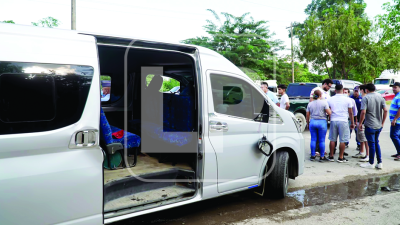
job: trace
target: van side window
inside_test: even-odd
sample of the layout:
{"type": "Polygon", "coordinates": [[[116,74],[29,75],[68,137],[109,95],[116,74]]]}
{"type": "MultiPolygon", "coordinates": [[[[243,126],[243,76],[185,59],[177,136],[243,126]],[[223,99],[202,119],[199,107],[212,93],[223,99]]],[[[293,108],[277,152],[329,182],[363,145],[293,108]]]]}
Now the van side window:
{"type": "Polygon", "coordinates": [[[0,134],[9,134],[39,132],[52,130],[64,127],[77,122],[81,117],[87,100],[94,72],[93,67],[88,66],[53,64],[30,63],[18,62],[0,62],[0,134]]]}
{"type": "Polygon", "coordinates": [[[214,111],[218,113],[254,120],[256,117],[254,114],[253,101],[251,89],[249,84],[239,79],[228,76],[221,75],[211,74],[211,84],[213,97],[214,107],[214,111]]]}

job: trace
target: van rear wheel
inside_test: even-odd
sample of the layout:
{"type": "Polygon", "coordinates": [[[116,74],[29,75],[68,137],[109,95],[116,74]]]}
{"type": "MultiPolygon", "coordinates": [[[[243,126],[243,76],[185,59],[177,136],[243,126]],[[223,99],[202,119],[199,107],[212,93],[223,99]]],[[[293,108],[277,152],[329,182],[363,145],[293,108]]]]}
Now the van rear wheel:
{"type": "Polygon", "coordinates": [[[276,162],[272,172],[271,173],[266,179],[266,184],[265,188],[267,192],[267,196],[271,198],[280,199],[285,197],[287,193],[288,189],[289,177],[289,156],[288,152],[282,151],[278,151],[280,152],[276,152],[276,162]]]}

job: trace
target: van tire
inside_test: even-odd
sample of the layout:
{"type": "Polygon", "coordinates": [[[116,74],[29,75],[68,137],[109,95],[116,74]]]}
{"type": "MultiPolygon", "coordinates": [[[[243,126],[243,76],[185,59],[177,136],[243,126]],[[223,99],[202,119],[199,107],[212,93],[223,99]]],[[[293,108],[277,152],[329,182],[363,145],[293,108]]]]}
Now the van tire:
{"type": "Polygon", "coordinates": [[[265,190],[266,188],[266,193],[269,198],[277,199],[281,199],[285,197],[287,193],[289,181],[289,156],[288,152],[284,151],[278,151],[280,152],[276,152],[276,161],[275,166],[272,171],[266,179],[265,190]]]}
{"type": "Polygon", "coordinates": [[[298,112],[294,114],[298,122],[300,123],[301,127],[301,133],[302,131],[303,133],[306,128],[306,118],[303,113],[299,112],[298,112]]]}

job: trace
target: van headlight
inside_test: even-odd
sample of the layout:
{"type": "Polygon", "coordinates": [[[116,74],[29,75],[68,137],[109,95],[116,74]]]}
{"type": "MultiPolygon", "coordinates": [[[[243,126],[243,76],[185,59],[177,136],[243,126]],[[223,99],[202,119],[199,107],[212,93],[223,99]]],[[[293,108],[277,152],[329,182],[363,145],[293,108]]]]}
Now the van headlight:
{"type": "Polygon", "coordinates": [[[293,114],[292,116],[292,120],[293,118],[294,124],[295,124],[298,131],[298,133],[302,133],[301,130],[301,126],[299,122],[293,114]]]}

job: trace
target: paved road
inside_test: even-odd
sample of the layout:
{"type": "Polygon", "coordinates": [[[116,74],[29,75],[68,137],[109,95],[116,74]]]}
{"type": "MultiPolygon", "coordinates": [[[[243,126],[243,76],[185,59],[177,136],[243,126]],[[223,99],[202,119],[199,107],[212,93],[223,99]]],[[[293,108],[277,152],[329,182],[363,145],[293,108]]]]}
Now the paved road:
{"type": "MultiPolygon", "coordinates": [[[[393,161],[390,155],[396,151],[389,136],[390,123],[387,121],[380,138],[382,150],[384,169],[380,170],[360,168],[358,160],[349,157],[350,162],[343,164],[335,162],[322,163],[309,161],[310,151],[309,145],[310,141],[310,135],[308,131],[303,133],[306,142],[305,173],[296,179],[289,182],[291,193],[311,193],[311,196],[303,197],[300,201],[292,196],[281,200],[270,200],[261,198],[251,192],[245,192],[237,193],[210,200],[147,215],[119,222],[115,225],[142,224],[200,224],[229,224],[233,223],[244,224],[279,224],[283,222],[289,224],[319,224],[323,223],[336,224],[400,224],[400,211],[400,193],[367,197],[358,196],[353,200],[346,200],[354,195],[354,186],[345,185],[361,179],[392,173],[400,172],[400,162],[393,161]],[[331,197],[323,197],[322,203],[319,196],[313,196],[314,190],[323,191],[324,195],[328,191],[331,197]],[[316,201],[315,206],[308,206],[311,201],[316,201]]],[[[357,154],[354,136],[347,151],[351,155],[357,154]]],[[[369,188],[360,188],[364,190],[369,188]]]]}
{"type": "MultiPolygon", "coordinates": [[[[343,182],[358,179],[361,177],[392,173],[400,171],[400,162],[394,160],[389,156],[396,153],[395,148],[390,138],[390,121],[387,120],[380,136],[380,143],[382,151],[383,170],[369,169],[364,169],[359,166],[361,163],[356,159],[350,157],[357,153],[354,132],[350,143],[349,148],[345,150],[349,155],[349,163],[340,163],[334,162],[320,163],[317,161],[311,162],[309,159],[311,153],[310,148],[310,134],[307,130],[303,134],[305,141],[306,148],[305,161],[305,173],[294,180],[290,180],[289,184],[291,189],[298,189],[314,187],[339,182],[343,182]]],[[[328,144],[329,146],[329,141],[326,137],[326,148],[329,152],[328,144]]],[[[335,156],[335,161],[338,157],[338,150],[335,156]]]]}
{"type": "Polygon", "coordinates": [[[307,207],[305,208],[291,210],[260,218],[253,219],[249,219],[233,224],[238,225],[262,225],[266,224],[271,225],[279,224],[292,225],[301,225],[305,224],[309,225],[334,224],[340,225],[347,224],[361,224],[365,225],[388,224],[400,224],[400,203],[400,193],[390,193],[392,194],[380,195],[353,200],[348,200],[341,202],[336,202],[323,205],[307,207]]]}

